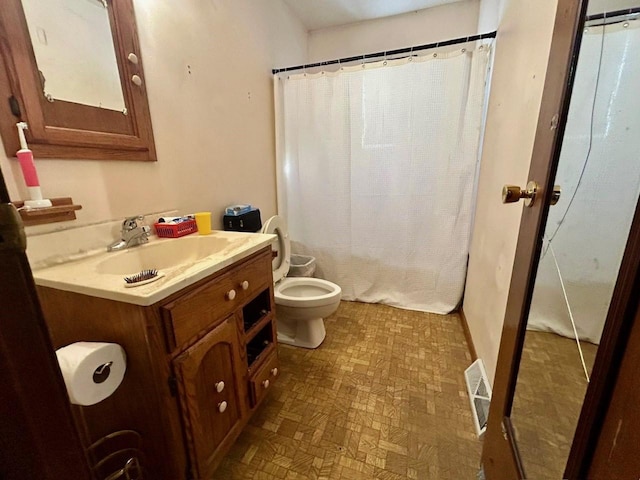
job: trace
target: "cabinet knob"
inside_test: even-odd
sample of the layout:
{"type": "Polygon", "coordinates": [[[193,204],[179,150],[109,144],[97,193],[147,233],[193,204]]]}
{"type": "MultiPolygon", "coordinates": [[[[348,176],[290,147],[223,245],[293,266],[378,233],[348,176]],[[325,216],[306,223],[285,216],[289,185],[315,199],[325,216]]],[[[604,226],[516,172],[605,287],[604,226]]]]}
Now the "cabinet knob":
{"type": "Polygon", "coordinates": [[[140,76],[138,75],[133,75],[131,79],[132,83],[133,83],[137,86],[141,86],[142,84],[142,80],[140,76]]]}
{"type": "Polygon", "coordinates": [[[220,393],[224,390],[225,386],[225,385],[224,381],[220,381],[215,383],[215,387],[217,392],[220,393]]]}
{"type": "Polygon", "coordinates": [[[249,282],[245,280],[241,283],[241,287],[243,290],[247,290],[249,287],[249,282]]]}
{"type": "Polygon", "coordinates": [[[227,300],[234,300],[236,296],[236,292],[233,288],[232,290],[228,291],[226,295],[227,300]]]}
{"type": "Polygon", "coordinates": [[[271,369],[271,373],[273,376],[277,376],[278,374],[278,369],[277,367],[273,367],[275,368],[271,369]]]}
{"type": "Polygon", "coordinates": [[[268,379],[267,379],[262,382],[263,387],[266,389],[269,387],[270,383],[268,379]]]}
{"type": "Polygon", "coordinates": [[[218,409],[220,413],[224,413],[226,410],[228,405],[226,401],[223,401],[218,404],[218,409]]]}

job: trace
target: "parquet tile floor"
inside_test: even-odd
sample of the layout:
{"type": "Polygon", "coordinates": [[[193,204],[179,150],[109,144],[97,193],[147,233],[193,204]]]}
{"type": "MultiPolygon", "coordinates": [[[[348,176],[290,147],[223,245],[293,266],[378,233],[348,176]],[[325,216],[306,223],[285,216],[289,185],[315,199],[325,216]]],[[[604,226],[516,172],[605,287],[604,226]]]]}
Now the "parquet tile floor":
{"type": "Polygon", "coordinates": [[[283,345],[279,346],[281,377],[260,409],[254,416],[216,473],[217,478],[234,480],[265,479],[381,479],[385,480],[476,479],[482,445],[475,435],[463,373],[471,361],[458,314],[438,315],[404,310],[377,304],[342,302],[337,312],[325,320],[327,333],[324,343],[317,350],[307,350],[283,345]]]}
{"type": "MultiPolygon", "coordinates": [[[[575,340],[547,332],[527,331],[515,394],[511,419],[516,431],[519,449],[527,476],[533,480],[556,480],[562,478],[573,439],[588,384],[584,374],[575,340]]],[[[597,352],[597,345],[586,342],[581,342],[586,365],[590,374],[597,352]]]]}

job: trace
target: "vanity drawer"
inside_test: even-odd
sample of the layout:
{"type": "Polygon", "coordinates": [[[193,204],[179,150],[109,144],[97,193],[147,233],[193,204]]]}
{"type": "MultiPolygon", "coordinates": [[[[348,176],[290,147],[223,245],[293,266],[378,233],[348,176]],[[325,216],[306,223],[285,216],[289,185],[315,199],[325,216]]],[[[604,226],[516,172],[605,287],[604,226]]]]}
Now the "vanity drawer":
{"type": "Polygon", "coordinates": [[[190,340],[214,327],[235,310],[241,307],[254,296],[270,286],[272,282],[271,259],[267,252],[251,260],[241,263],[226,273],[218,276],[203,285],[180,297],[174,301],[161,307],[161,313],[166,322],[169,351],[186,344],[190,340]]]}
{"type": "Polygon", "coordinates": [[[236,269],[231,272],[233,288],[236,290],[239,303],[243,304],[250,300],[256,295],[273,284],[272,267],[272,262],[270,254],[265,253],[236,269]]]}
{"type": "Polygon", "coordinates": [[[279,369],[279,361],[276,349],[274,349],[261,368],[250,377],[249,382],[251,397],[251,406],[254,407],[260,403],[262,399],[271,388],[274,381],[276,381],[280,374],[279,369]]]}

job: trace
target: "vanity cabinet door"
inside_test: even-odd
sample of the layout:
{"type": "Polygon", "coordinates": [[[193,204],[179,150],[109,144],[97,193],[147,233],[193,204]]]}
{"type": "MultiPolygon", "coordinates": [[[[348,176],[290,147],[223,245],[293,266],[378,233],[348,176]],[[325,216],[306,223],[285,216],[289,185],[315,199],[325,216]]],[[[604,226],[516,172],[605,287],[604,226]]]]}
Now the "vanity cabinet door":
{"type": "Polygon", "coordinates": [[[235,316],[231,316],[173,361],[179,387],[181,408],[187,435],[189,450],[196,478],[211,478],[225,449],[234,441],[242,428],[243,406],[242,380],[243,376],[239,351],[239,344],[235,316]]]}

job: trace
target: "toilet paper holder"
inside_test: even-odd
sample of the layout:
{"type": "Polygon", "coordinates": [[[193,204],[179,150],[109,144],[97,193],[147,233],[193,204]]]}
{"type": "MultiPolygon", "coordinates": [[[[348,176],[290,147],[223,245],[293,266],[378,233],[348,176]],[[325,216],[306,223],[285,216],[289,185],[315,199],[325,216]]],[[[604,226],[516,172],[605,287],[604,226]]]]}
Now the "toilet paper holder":
{"type": "Polygon", "coordinates": [[[56,354],[60,368],[71,403],[76,405],[87,406],[94,405],[113,395],[123,381],[126,371],[126,353],[120,344],[115,343],[83,341],[79,341],[57,349],[56,354]]]}
{"type": "Polygon", "coordinates": [[[98,384],[102,383],[107,380],[111,372],[111,367],[113,363],[111,361],[97,367],[94,372],[92,377],[94,382],[98,384]]]}

